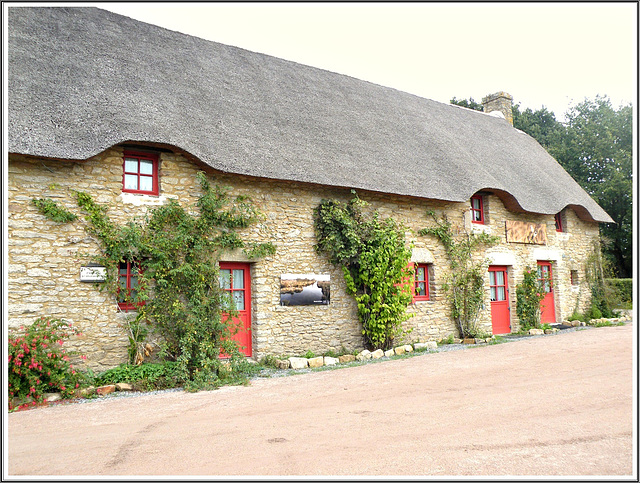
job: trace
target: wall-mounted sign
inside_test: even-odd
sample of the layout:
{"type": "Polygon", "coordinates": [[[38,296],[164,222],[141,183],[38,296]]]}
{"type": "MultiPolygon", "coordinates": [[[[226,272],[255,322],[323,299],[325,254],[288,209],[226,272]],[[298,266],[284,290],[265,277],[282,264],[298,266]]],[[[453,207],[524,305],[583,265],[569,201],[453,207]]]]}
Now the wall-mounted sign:
{"type": "Polygon", "coordinates": [[[509,221],[505,221],[506,229],[506,241],[513,243],[522,243],[547,245],[546,224],[539,224],[507,220],[509,221]]]}
{"type": "Polygon", "coordinates": [[[80,282],[104,282],[106,279],[106,267],[100,266],[82,266],[80,269],[80,282]]]}
{"type": "Polygon", "coordinates": [[[281,274],[280,305],[287,306],[312,305],[328,305],[330,301],[330,275],[326,274],[281,274]]]}

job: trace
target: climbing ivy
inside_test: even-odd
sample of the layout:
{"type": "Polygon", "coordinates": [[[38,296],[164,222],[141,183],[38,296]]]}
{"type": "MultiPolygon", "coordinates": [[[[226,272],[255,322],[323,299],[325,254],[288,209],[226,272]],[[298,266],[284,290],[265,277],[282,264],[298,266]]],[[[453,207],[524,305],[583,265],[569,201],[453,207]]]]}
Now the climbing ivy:
{"type": "Polygon", "coordinates": [[[210,184],[202,171],[197,176],[202,192],[196,204],[200,215],[190,214],[175,199],[152,209],[141,219],[130,220],[122,225],[115,224],[108,215],[107,207],[97,204],[87,192],[75,192],[76,203],[85,213],[86,231],[97,239],[103,252],[93,260],[107,267],[107,281],[100,286],[123,301],[139,306],[137,316],[129,321],[130,357],[134,363],[145,349],[144,338],[148,331],[142,323],[161,336],[162,344],[161,357],[167,360],[176,361],[185,382],[197,388],[216,383],[217,379],[246,362],[231,337],[240,328],[232,322],[234,313],[232,300],[219,284],[219,259],[224,250],[243,249],[251,259],[275,254],[275,246],[270,243],[250,243],[243,240],[238,231],[257,221],[261,215],[248,197],[230,197],[228,188],[210,184]],[[127,293],[121,292],[118,281],[118,267],[121,262],[132,262],[139,271],[137,290],[127,293]],[[229,356],[229,364],[224,364],[220,357],[221,353],[229,356]]]}
{"type": "Polygon", "coordinates": [[[444,291],[448,294],[452,309],[452,316],[461,337],[475,337],[482,334],[477,325],[477,317],[484,301],[484,280],[486,269],[486,261],[474,257],[474,251],[480,246],[490,246],[498,243],[499,237],[489,235],[485,233],[478,234],[463,232],[457,235],[453,233],[452,226],[444,213],[440,218],[432,211],[428,211],[426,215],[433,219],[435,226],[422,229],[418,232],[421,236],[429,235],[438,238],[443,245],[449,260],[450,272],[445,279],[443,286],[444,291]]]}
{"type": "Polygon", "coordinates": [[[78,217],[51,199],[43,198],[31,200],[32,204],[36,206],[42,215],[55,222],[64,223],[75,221],[78,217]]]}
{"type": "Polygon", "coordinates": [[[537,270],[528,266],[524,268],[523,281],[516,286],[516,310],[520,325],[522,329],[527,330],[531,328],[539,328],[540,324],[540,303],[544,298],[546,293],[538,280],[537,270]]]}
{"type": "Polygon", "coordinates": [[[354,198],[348,203],[332,200],[323,200],[315,210],[316,251],[327,255],[334,265],[342,267],[348,293],[356,298],[365,346],[376,349],[392,347],[394,339],[407,332],[402,329],[402,323],[410,317],[405,308],[412,302],[413,282],[413,271],[409,266],[411,250],[405,246],[404,231],[390,218],[382,220],[377,212],[368,218],[361,210],[367,203],[359,199],[354,191],[354,198]]]}

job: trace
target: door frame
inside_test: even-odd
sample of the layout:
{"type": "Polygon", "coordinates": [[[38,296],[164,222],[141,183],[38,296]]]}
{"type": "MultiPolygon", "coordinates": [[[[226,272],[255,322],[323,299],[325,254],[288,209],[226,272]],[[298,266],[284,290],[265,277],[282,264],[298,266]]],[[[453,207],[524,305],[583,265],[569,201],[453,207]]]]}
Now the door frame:
{"type": "Polygon", "coordinates": [[[555,295],[555,286],[553,278],[553,265],[552,261],[546,260],[537,260],[536,270],[538,281],[541,281],[538,270],[542,267],[548,267],[549,279],[549,291],[545,297],[541,302],[540,311],[540,324],[544,324],[547,323],[552,324],[556,323],[556,313],[555,306],[556,302],[555,295]],[[543,314],[550,318],[554,320],[543,320],[543,314]],[[549,305],[549,297],[551,300],[549,305]]]}
{"type": "MultiPolygon", "coordinates": [[[[240,318],[244,323],[244,330],[248,332],[247,337],[245,337],[246,346],[244,349],[240,348],[241,353],[248,357],[252,357],[253,353],[252,311],[251,282],[251,264],[247,262],[227,262],[221,261],[219,264],[219,270],[244,270],[244,274],[243,281],[244,285],[243,289],[244,293],[245,310],[239,312],[240,318]]],[[[233,338],[238,341],[239,331],[233,338]]],[[[233,282],[233,276],[231,276],[231,285],[233,282]]]]}
{"type": "MultiPolygon", "coordinates": [[[[504,277],[505,299],[502,301],[490,301],[491,312],[492,330],[493,334],[497,334],[494,324],[494,315],[499,316],[497,313],[494,314],[494,304],[498,305],[499,304],[503,306],[506,305],[508,317],[508,332],[501,332],[501,334],[511,333],[512,324],[511,323],[511,309],[509,287],[509,283],[508,266],[502,265],[492,265],[488,267],[488,272],[504,272],[504,277]]],[[[492,287],[490,278],[489,281],[490,288],[492,287]]],[[[499,323],[495,325],[499,327],[499,323]]]]}

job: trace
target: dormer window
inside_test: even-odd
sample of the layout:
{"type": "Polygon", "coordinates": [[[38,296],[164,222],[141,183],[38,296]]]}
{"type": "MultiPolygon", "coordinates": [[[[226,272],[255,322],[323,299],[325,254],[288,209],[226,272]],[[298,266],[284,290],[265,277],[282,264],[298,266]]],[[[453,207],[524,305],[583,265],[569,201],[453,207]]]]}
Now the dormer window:
{"type": "Polygon", "coordinates": [[[478,224],[485,224],[484,215],[484,209],[482,196],[476,195],[471,197],[470,201],[471,205],[471,222],[478,224]]]}
{"type": "Polygon", "coordinates": [[[123,192],[155,195],[159,195],[159,158],[157,154],[143,152],[125,151],[123,165],[123,192]]]}
{"type": "Polygon", "coordinates": [[[561,213],[557,213],[554,218],[555,218],[555,227],[557,232],[564,232],[564,226],[563,226],[561,213]]]}

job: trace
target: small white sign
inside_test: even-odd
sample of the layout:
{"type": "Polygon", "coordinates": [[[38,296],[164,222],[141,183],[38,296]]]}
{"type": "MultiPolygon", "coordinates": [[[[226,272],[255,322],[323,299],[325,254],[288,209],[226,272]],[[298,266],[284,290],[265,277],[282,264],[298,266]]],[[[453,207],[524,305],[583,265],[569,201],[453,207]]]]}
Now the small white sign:
{"type": "Polygon", "coordinates": [[[104,282],[106,279],[106,267],[100,266],[83,266],[80,270],[80,282],[104,282]]]}

